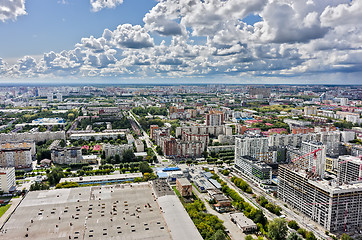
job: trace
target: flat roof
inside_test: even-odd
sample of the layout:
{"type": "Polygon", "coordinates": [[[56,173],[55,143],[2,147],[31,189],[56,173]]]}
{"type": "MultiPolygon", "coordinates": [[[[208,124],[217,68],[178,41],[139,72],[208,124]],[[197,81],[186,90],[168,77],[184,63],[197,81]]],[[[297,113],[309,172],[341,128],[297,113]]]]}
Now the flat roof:
{"type": "MultiPolygon", "coordinates": [[[[137,184],[128,184],[62,189],[29,192],[5,225],[0,233],[0,239],[35,239],[39,240],[46,239],[132,239],[164,240],[172,239],[168,225],[153,194],[152,186],[148,183],[139,183],[137,184]],[[24,236],[28,234],[27,238],[24,236]]],[[[178,218],[177,221],[185,221],[178,218]]]]}
{"type": "Polygon", "coordinates": [[[253,221],[245,216],[242,212],[237,212],[239,213],[234,213],[230,214],[230,217],[234,219],[237,224],[241,227],[252,227],[257,226],[253,221]]]}
{"type": "Polygon", "coordinates": [[[191,185],[190,181],[186,178],[177,178],[177,181],[183,186],[187,186],[191,185]]]}
{"type": "Polygon", "coordinates": [[[163,215],[169,227],[171,236],[173,240],[201,240],[203,239],[199,232],[181,203],[176,195],[166,195],[158,198],[157,200],[163,213],[163,215]]]}
{"type": "Polygon", "coordinates": [[[74,182],[83,183],[90,182],[107,181],[116,180],[129,179],[133,179],[137,177],[143,178],[141,177],[143,177],[142,173],[130,173],[128,174],[117,174],[109,175],[89,176],[82,177],[66,178],[62,178],[60,181],[61,183],[66,181],[69,182],[74,182]]]}

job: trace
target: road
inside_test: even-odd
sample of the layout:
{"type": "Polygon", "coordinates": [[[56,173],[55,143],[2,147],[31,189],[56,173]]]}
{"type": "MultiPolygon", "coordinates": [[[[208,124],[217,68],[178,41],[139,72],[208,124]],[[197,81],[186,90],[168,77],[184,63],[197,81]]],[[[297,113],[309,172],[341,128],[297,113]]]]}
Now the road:
{"type": "Polygon", "coordinates": [[[1,230],[3,226],[6,222],[9,217],[17,207],[20,203],[22,201],[22,197],[18,197],[20,198],[15,198],[11,199],[11,200],[9,204],[11,204],[10,208],[1,216],[0,221],[0,228],[1,230]]]}
{"type": "Polygon", "coordinates": [[[237,225],[232,222],[230,218],[228,213],[224,213],[222,214],[218,212],[211,208],[211,207],[206,200],[206,194],[202,193],[201,193],[196,189],[193,191],[195,195],[203,201],[206,207],[207,212],[218,217],[218,218],[224,222],[223,224],[229,231],[229,237],[233,240],[240,240],[245,239],[245,235],[246,236],[237,226],[237,225]]]}
{"type": "Polygon", "coordinates": [[[138,121],[131,112],[132,111],[129,111],[129,115],[134,121],[138,126],[142,133],[143,137],[143,138],[146,142],[147,147],[152,149],[155,155],[156,156],[159,163],[162,163],[163,160],[166,160],[160,156],[157,152],[151,140],[150,139],[149,135],[147,133],[142,127],[139,123],[138,121]]]}
{"type": "MultiPolygon", "coordinates": [[[[291,209],[287,207],[285,207],[285,202],[282,201],[271,196],[267,194],[256,184],[245,176],[244,175],[242,176],[234,171],[233,174],[238,177],[242,178],[244,180],[249,184],[255,194],[264,196],[269,202],[270,202],[281,207],[284,214],[288,218],[294,220],[298,223],[298,225],[308,230],[308,231],[312,231],[316,237],[323,239],[327,239],[329,237],[325,235],[326,228],[325,230],[322,226],[321,226],[302,214],[303,213],[296,213],[291,209]],[[315,227],[310,227],[313,226],[315,227]]],[[[268,211],[263,211],[266,212],[268,211]]]]}

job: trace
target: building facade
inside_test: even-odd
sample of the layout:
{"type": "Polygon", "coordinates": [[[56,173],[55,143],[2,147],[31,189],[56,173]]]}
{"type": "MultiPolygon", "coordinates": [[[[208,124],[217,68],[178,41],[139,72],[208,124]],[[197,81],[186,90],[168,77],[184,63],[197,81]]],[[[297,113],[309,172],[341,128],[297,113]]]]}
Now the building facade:
{"type": "Polygon", "coordinates": [[[309,171],[301,170],[297,170],[285,165],[280,165],[279,170],[278,197],[295,209],[303,213],[313,220],[332,232],[348,232],[360,230],[362,226],[362,182],[358,183],[338,186],[335,182],[325,180],[321,180],[318,176],[309,171]]]}
{"type": "Polygon", "coordinates": [[[4,192],[4,193],[8,193],[15,190],[16,183],[15,178],[15,168],[13,167],[11,168],[0,168],[0,190],[4,192]]]}
{"type": "Polygon", "coordinates": [[[263,162],[259,161],[256,159],[252,157],[246,156],[242,156],[235,159],[235,168],[237,169],[245,175],[261,184],[265,183],[267,184],[271,183],[272,177],[272,168],[263,162]]]}
{"type": "Polygon", "coordinates": [[[60,164],[65,164],[65,165],[78,163],[82,163],[83,161],[81,148],[79,147],[68,147],[64,148],[53,148],[51,152],[51,161],[52,159],[53,163],[60,164]]]}

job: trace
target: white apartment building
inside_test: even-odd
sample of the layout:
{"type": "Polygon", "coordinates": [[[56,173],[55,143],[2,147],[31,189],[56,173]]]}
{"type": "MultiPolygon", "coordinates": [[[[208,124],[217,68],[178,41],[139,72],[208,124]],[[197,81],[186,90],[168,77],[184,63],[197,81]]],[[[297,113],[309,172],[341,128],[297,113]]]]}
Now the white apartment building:
{"type": "Polygon", "coordinates": [[[266,137],[252,137],[238,138],[238,136],[235,140],[235,159],[237,159],[243,156],[250,156],[255,158],[259,160],[264,160],[263,158],[265,154],[269,153],[269,149],[268,138],[266,137]]]}
{"type": "Polygon", "coordinates": [[[16,183],[15,178],[15,168],[13,167],[11,168],[0,168],[0,190],[4,192],[4,193],[8,193],[11,191],[15,190],[16,183]]]}
{"type": "Polygon", "coordinates": [[[103,144],[103,150],[105,154],[106,157],[113,156],[117,155],[122,156],[123,152],[130,149],[133,149],[133,144],[129,144],[115,145],[110,144],[106,143],[108,144],[103,144]]]}
{"type": "Polygon", "coordinates": [[[339,184],[355,182],[356,181],[361,181],[362,179],[362,162],[361,158],[347,155],[345,156],[341,156],[339,157],[338,168],[337,180],[339,184]]]}

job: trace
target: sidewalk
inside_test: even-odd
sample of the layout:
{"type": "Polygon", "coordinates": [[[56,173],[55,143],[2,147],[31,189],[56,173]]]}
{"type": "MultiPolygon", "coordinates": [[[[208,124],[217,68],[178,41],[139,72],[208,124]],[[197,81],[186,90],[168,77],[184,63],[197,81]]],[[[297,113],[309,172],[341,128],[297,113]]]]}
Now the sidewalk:
{"type": "Polygon", "coordinates": [[[11,204],[10,208],[6,211],[0,219],[0,228],[1,230],[3,226],[6,222],[8,218],[20,203],[22,199],[21,197],[13,199],[12,199],[9,204],[11,204]]]}

